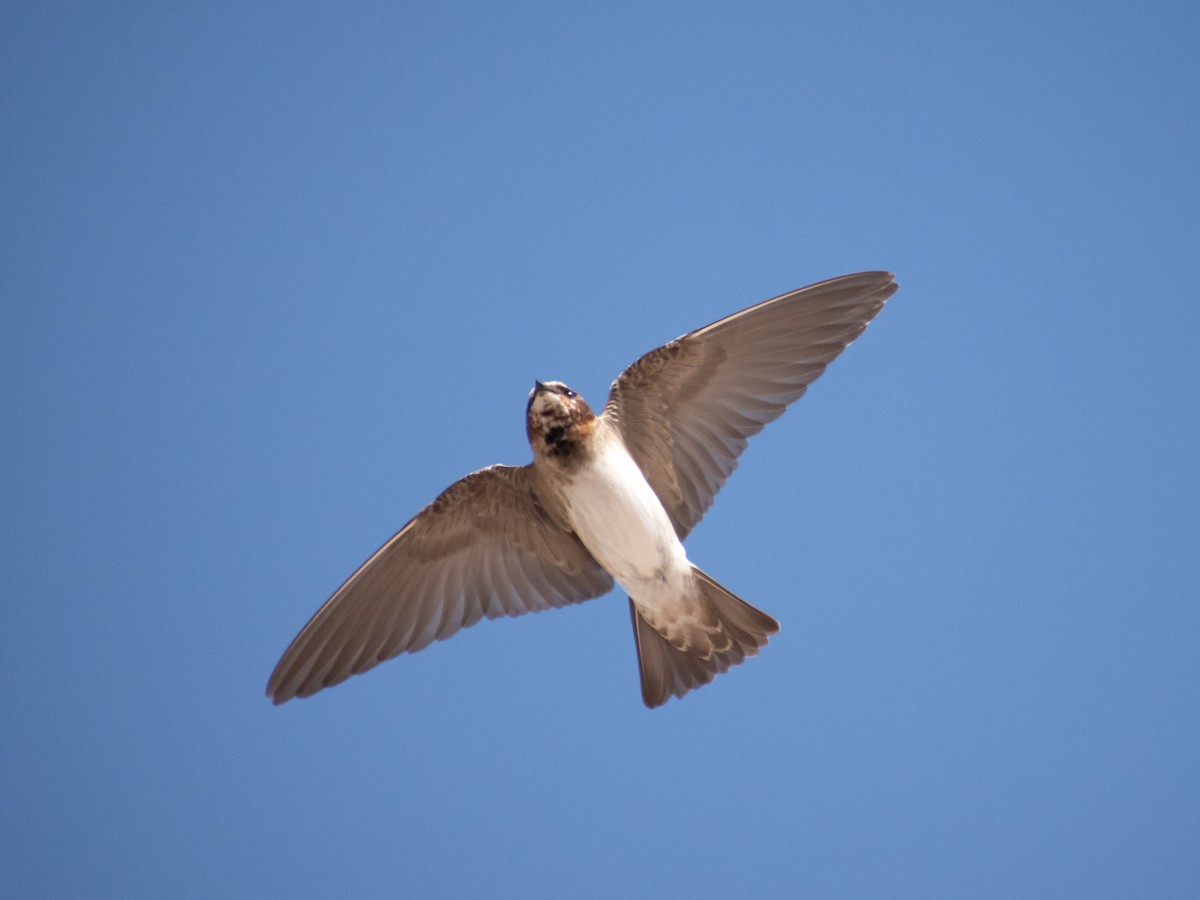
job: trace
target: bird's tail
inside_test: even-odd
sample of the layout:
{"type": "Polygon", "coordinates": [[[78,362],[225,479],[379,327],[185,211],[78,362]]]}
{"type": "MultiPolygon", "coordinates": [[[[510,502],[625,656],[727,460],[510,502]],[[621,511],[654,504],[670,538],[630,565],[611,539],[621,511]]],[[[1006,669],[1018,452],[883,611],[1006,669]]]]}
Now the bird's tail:
{"type": "Polygon", "coordinates": [[[690,691],[711,682],[715,676],[744,661],[746,657],[755,655],[780,628],[775,619],[732,594],[696,566],[692,570],[702,603],[709,607],[730,639],[725,649],[711,651],[708,656],[678,649],[645,621],[631,599],[630,607],[637,647],[643,696],[646,706],[652,708],[662,705],[672,696],[681,697],[690,691]]]}

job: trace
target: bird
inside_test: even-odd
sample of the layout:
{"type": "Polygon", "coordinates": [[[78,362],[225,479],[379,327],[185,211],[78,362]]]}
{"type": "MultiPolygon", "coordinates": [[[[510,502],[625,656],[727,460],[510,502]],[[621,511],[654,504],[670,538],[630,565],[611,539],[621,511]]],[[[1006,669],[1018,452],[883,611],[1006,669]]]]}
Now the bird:
{"type": "Polygon", "coordinates": [[[267,695],[276,704],[311,695],[403,653],[413,653],[483,620],[556,608],[600,597],[619,585],[628,596],[644,704],[652,709],[702,686],[761,650],[779,629],[779,622],[726,589],[688,559],[683,543],[735,468],[748,440],[785,411],[876,316],[898,287],[891,272],[868,271],[830,279],[777,296],[683,335],[643,355],[613,381],[604,409],[597,415],[581,396],[561,381],[535,381],[526,404],[526,431],[534,459],[523,466],[490,465],[455,481],[373,554],[320,608],[290,644],[268,680],[267,695]]]}

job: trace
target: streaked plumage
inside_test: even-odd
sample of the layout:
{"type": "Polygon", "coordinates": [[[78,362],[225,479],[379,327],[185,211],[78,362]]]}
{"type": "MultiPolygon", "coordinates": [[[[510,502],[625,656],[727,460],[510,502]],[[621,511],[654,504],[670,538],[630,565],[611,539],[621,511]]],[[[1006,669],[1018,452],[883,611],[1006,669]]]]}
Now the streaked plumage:
{"type": "Polygon", "coordinates": [[[681,543],[702,516],[733,469],[749,438],[782,413],[867,326],[898,287],[888,272],[866,272],[825,281],[764,302],[681,337],[644,355],[617,378],[600,417],[561,382],[536,383],[527,408],[527,431],[535,461],[520,467],[496,465],[474,472],[449,487],[384,545],[327,601],[287,649],[271,677],[266,692],[276,703],[312,694],[401,653],[414,652],[482,619],[548,609],[601,596],[619,582],[629,595],[646,705],[653,707],[700,686],[757,652],[778,628],[775,620],[731,594],[688,561],[681,543]]]}

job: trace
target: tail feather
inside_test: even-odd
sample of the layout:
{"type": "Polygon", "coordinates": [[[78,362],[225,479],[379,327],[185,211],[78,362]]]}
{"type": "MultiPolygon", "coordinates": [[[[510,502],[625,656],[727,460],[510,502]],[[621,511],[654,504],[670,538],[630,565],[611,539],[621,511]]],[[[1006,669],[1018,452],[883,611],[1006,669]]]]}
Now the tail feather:
{"type": "Polygon", "coordinates": [[[679,697],[710,682],[718,675],[756,654],[779,629],[778,621],[731,593],[698,568],[692,567],[702,600],[716,615],[724,632],[730,636],[731,642],[727,649],[711,653],[707,658],[699,654],[678,649],[645,621],[631,599],[630,607],[638,653],[643,699],[647,707],[654,708],[663,704],[672,696],[679,697]]]}

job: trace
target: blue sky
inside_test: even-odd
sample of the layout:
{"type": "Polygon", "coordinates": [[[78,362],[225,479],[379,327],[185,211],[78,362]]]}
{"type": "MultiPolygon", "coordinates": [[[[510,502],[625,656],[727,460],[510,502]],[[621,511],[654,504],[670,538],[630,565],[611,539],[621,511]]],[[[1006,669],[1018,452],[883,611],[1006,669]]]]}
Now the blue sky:
{"type": "Polygon", "coordinates": [[[0,12],[0,419],[0,590],[7,619],[0,633],[0,894],[16,897],[1193,897],[1200,893],[1200,373],[1195,266],[1200,245],[1200,15],[1193,4],[434,4],[14,4],[0,12]],[[649,348],[742,307],[813,281],[870,267],[895,270],[902,288],[872,327],[786,416],[759,436],[687,547],[695,562],[784,625],[764,654],[681,702],[644,710],[623,595],[519,620],[488,622],[310,699],[275,708],[262,695],[271,667],[310,614],[371,551],[456,477],[489,463],[528,461],[521,415],[533,379],[564,379],[598,404],[618,371],[649,348]]]}

